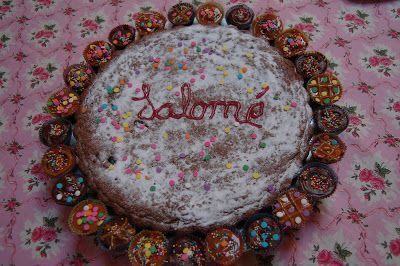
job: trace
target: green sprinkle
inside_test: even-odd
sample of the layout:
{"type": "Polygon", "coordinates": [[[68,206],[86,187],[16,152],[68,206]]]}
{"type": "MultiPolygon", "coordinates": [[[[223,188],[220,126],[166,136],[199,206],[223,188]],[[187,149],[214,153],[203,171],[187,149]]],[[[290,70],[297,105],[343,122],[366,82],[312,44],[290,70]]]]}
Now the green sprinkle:
{"type": "Polygon", "coordinates": [[[266,148],[266,143],[260,143],[259,147],[262,148],[266,148]]]}
{"type": "Polygon", "coordinates": [[[211,157],[208,153],[204,158],[203,160],[205,161],[209,161],[211,158],[211,157]]]}
{"type": "Polygon", "coordinates": [[[89,219],[88,224],[93,224],[93,222],[94,221],[90,220],[89,219]]]}
{"type": "Polygon", "coordinates": [[[249,166],[248,165],[244,165],[243,168],[244,171],[248,171],[249,170],[249,166]]]}
{"type": "Polygon", "coordinates": [[[100,118],[96,118],[95,121],[96,124],[99,124],[100,122],[100,118]]]}
{"type": "Polygon", "coordinates": [[[317,93],[318,92],[318,88],[314,87],[312,89],[311,87],[311,91],[314,93],[317,93]]]}
{"type": "Polygon", "coordinates": [[[326,83],[328,80],[328,78],[326,77],[322,77],[320,80],[320,82],[322,82],[326,83]]]}
{"type": "Polygon", "coordinates": [[[86,224],[85,223],[87,222],[87,218],[85,217],[82,218],[82,223],[86,224]]]}
{"type": "Polygon", "coordinates": [[[278,95],[274,95],[273,98],[274,100],[278,100],[279,98],[279,96],[278,95]]]}
{"type": "Polygon", "coordinates": [[[325,98],[324,101],[324,103],[328,104],[329,102],[330,104],[330,99],[329,98],[325,98]]]}
{"type": "Polygon", "coordinates": [[[338,94],[340,91],[338,87],[335,87],[332,89],[335,94],[338,94]]]}
{"type": "Polygon", "coordinates": [[[155,246],[151,246],[149,250],[150,250],[151,253],[156,253],[157,251],[156,247],[155,246]]]}
{"type": "Polygon", "coordinates": [[[201,48],[199,47],[197,47],[196,50],[196,52],[201,52],[201,48]]]}
{"type": "Polygon", "coordinates": [[[157,189],[156,188],[155,186],[151,186],[150,189],[151,192],[153,192],[157,189]]]}
{"type": "Polygon", "coordinates": [[[98,215],[99,219],[100,218],[104,216],[104,213],[103,212],[99,212],[98,215]]]}

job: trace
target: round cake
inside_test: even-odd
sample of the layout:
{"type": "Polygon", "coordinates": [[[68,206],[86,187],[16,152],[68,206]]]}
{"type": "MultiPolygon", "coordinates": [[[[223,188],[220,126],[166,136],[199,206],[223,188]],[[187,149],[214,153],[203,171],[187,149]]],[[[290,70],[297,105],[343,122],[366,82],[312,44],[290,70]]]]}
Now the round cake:
{"type": "Polygon", "coordinates": [[[114,209],[118,214],[128,216],[139,226],[165,231],[180,231],[207,230],[211,227],[233,225],[274,202],[279,191],[288,187],[292,179],[301,167],[303,159],[308,151],[307,145],[312,133],[310,121],[312,117],[308,94],[303,85],[303,79],[296,72],[292,62],[282,57],[276,49],[263,40],[242,32],[231,26],[214,27],[196,25],[189,27],[175,29],[147,36],[129,46],[100,71],[93,83],[82,95],[82,108],[78,114],[74,132],[77,139],[77,151],[79,167],[88,176],[88,184],[98,192],[99,199],[114,209]]]}

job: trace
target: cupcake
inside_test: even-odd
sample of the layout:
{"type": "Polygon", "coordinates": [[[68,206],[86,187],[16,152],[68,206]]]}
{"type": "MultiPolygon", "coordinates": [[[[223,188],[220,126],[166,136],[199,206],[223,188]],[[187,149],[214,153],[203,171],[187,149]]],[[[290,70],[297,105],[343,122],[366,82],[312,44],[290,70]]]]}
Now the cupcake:
{"type": "Polygon", "coordinates": [[[240,258],[244,251],[244,243],[242,238],[240,234],[236,232],[232,229],[224,228],[217,228],[207,234],[205,241],[206,247],[206,251],[209,257],[212,261],[221,265],[232,265],[240,258]]]}
{"type": "Polygon", "coordinates": [[[316,124],[318,130],[326,133],[338,134],[342,132],[347,128],[349,123],[349,119],[347,111],[340,107],[336,105],[326,105],[317,109],[314,113],[314,117],[316,124]]]}
{"type": "Polygon", "coordinates": [[[306,52],[298,57],[295,61],[296,71],[305,78],[311,78],[311,77],[316,75],[323,74],[327,68],[328,64],[328,60],[327,59],[322,53],[315,51],[309,51],[311,52],[306,52]]]}
{"type": "Polygon", "coordinates": [[[81,202],[74,206],[68,217],[68,224],[71,231],[76,234],[81,235],[89,235],[95,233],[104,222],[108,215],[107,209],[105,205],[101,201],[90,199],[81,201],[81,202]]]}
{"type": "Polygon", "coordinates": [[[280,244],[282,235],[280,227],[277,221],[276,222],[273,218],[266,214],[259,214],[249,219],[245,226],[244,232],[246,241],[249,247],[254,251],[259,252],[263,254],[267,254],[276,248],[280,244]]]}
{"type": "Polygon", "coordinates": [[[145,230],[134,236],[130,243],[128,250],[128,256],[130,261],[133,266],[141,265],[145,265],[160,266],[164,264],[168,257],[167,246],[167,241],[166,237],[162,233],[158,231],[153,231],[145,230]]]}
{"type": "Polygon", "coordinates": [[[201,266],[206,265],[205,262],[204,247],[200,240],[193,236],[189,235],[177,237],[173,239],[169,246],[169,262],[171,265],[182,266],[201,266]]]}
{"type": "Polygon", "coordinates": [[[308,39],[303,31],[301,31],[295,28],[291,28],[284,31],[277,37],[275,41],[275,45],[284,57],[289,58],[303,54],[306,50],[308,46],[308,39]]]}
{"type": "Polygon", "coordinates": [[[93,80],[94,76],[94,72],[90,66],[86,64],[82,63],[80,64],[74,64],[69,66],[65,69],[63,74],[64,80],[67,86],[77,93],[80,94],[87,88],[90,86],[93,80]]]}
{"type": "Polygon", "coordinates": [[[196,17],[198,22],[203,25],[220,25],[222,21],[224,16],[224,12],[223,7],[219,4],[213,2],[209,2],[200,5],[197,10],[196,17]]]}
{"type": "Polygon", "coordinates": [[[252,34],[256,37],[261,37],[271,41],[275,40],[282,32],[283,30],[283,24],[280,18],[274,14],[272,13],[264,13],[264,14],[257,16],[254,20],[252,24],[252,34]]]}
{"type": "Polygon", "coordinates": [[[140,36],[144,36],[157,32],[164,30],[165,25],[166,23],[166,19],[161,13],[154,11],[148,11],[144,12],[139,12],[136,17],[135,19],[135,23],[136,29],[138,32],[140,36]]]}
{"type": "Polygon", "coordinates": [[[97,239],[100,245],[106,249],[110,250],[121,251],[126,251],[128,247],[131,240],[136,233],[135,228],[131,225],[126,217],[114,217],[104,222],[98,233],[97,239]]]}
{"type": "Polygon", "coordinates": [[[83,176],[70,173],[57,179],[57,181],[54,185],[52,191],[52,196],[57,204],[66,205],[75,205],[81,199],[86,195],[88,189],[86,185],[85,179],[83,176]]]}
{"type": "Polygon", "coordinates": [[[46,108],[49,113],[54,116],[61,117],[68,117],[73,115],[79,108],[79,97],[76,93],[71,91],[70,89],[65,88],[53,94],[49,99],[48,99],[46,108]]]}
{"type": "Polygon", "coordinates": [[[316,199],[321,199],[326,198],[332,195],[336,188],[338,181],[337,176],[334,171],[325,164],[317,163],[309,163],[303,167],[302,171],[298,176],[298,182],[303,191],[307,193],[312,197],[316,199]]]}
{"type": "Polygon", "coordinates": [[[113,54],[113,46],[109,43],[105,41],[94,41],[87,46],[84,51],[83,56],[86,61],[90,66],[95,67],[100,67],[104,65],[109,62],[112,58],[113,54]]]}
{"type": "Polygon", "coordinates": [[[59,145],[64,144],[68,145],[70,141],[72,132],[72,124],[68,120],[61,118],[55,118],[44,123],[39,130],[39,138],[41,142],[45,145],[50,147],[59,145]]]}
{"type": "Polygon", "coordinates": [[[46,175],[53,177],[60,176],[71,171],[74,167],[76,163],[75,155],[70,147],[63,145],[58,146],[50,148],[46,152],[42,157],[41,164],[46,175]]]}
{"type": "Polygon", "coordinates": [[[236,26],[238,29],[242,30],[246,30],[250,28],[252,22],[254,17],[254,13],[252,9],[246,5],[244,4],[238,4],[240,5],[235,5],[229,8],[227,12],[225,17],[228,24],[236,26]]]}
{"type": "Polygon", "coordinates": [[[337,162],[341,160],[345,153],[346,147],[342,140],[338,136],[331,134],[323,133],[313,137],[311,141],[311,154],[313,159],[320,162],[328,164],[337,162]]]}
{"type": "Polygon", "coordinates": [[[310,218],[313,212],[313,208],[307,195],[299,190],[293,188],[281,193],[278,197],[277,200],[273,206],[273,214],[278,220],[279,224],[283,226],[285,229],[290,228],[298,229],[302,227],[310,218]]]}
{"type": "Polygon", "coordinates": [[[188,3],[179,3],[171,7],[168,13],[168,20],[175,26],[188,26],[192,24],[193,24],[195,16],[196,15],[195,8],[192,4],[188,3]]]}
{"type": "Polygon", "coordinates": [[[321,105],[333,104],[341,98],[343,91],[343,89],[340,82],[335,75],[327,73],[322,74],[314,76],[307,82],[307,90],[312,100],[317,103],[321,105]]]}
{"type": "Polygon", "coordinates": [[[123,24],[125,25],[120,25],[116,27],[112,30],[110,31],[108,39],[116,48],[121,49],[125,48],[127,46],[135,40],[135,30],[133,27],[123,24]]]}

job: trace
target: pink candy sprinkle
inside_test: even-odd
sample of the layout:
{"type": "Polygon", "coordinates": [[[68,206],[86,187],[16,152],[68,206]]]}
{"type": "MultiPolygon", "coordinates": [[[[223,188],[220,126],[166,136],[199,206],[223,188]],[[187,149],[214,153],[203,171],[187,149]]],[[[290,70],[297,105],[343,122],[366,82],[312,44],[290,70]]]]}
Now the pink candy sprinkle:
{"type": "Polygon", "coordinates": [[[122,127],[118,124],[116,125],[115,126],[116,129],[120,129],[122,127]]]}
{"type": "Polygon", "coordinates": [[[153,60],[155,63],[159,63],[160,62],[160,58],[156,58],[153,60]]]}
{"type": "Polygon", "coordinates": [[[203,74],[199,77],[203,80],[204,80],[206,76],[203,74]]]}
{"type": "Polygon", "coordinates": [[[189,256],[187,254],[183,254],[182,253],[181,258],[183,261],[188,261],[189,260],[189,256]]]}
{"type": "Polygon", "coordinates": [[[216,138],[215,137],[211,137],[210,140],[211,142],[215,142],[216,140],[216,138]]]}
{"type": "Polygon", "coordinates": [[[180,92],[176,91],[178,92],[175,92],[175,96],[180,96],[180,92]]]}
{"type": "Polygon", "coordinates": [[[141,89],[140,88],[136,88],[135,91],[135,92],[139,93],[137,92],[140,92],[141,89]]]}
{"type": "Polygon", "coordinates": [[[178,175],[178,177],[182,179],[184,176],[184,172],[179,172],[178,175]]]}
{"type": "Polygon", "coordinates": [[[128,83],[128,88],[132,88],[133,86],[133,84],[132,83],[128,83]]]}
{"type": "Polygon", "coordinates": [[[293,108],[297,107],[297,102],[296,101],[292,101],[291,103],[291,107],[295,107],[293,108]]]}
{"type": "Polygon", "coordinates": [[[119,123],[115,120],[112,120],[111,124],[114,126],[115,126],[119,123]]]}
{"type": "Polygon", "coordinates": [[[98,211],[98,207],[96,206],[94,206],[92,210],[93,212],[97,212],[98,211]]]}
{"type": "Polygon", "coordinates": [[[125,170],[126,175],[127,174],[131,174],[132,173],[132,169],[128,168],[125,170]]]}
{"type": "Polygon", "coordinates": [[[254,133],[253,133],[249,136],[253,139],[256,139],[257,137],[258,136],[254,133]]]}
{"type": "Polygon", "coordinates": [[[175,181],[171,179],[169,182],[169,184],[172,188],[175,184],[175,181]]]}
{"type": "Polygon", "coordinates": [[[191,42],[191,47],[195,47],[196,46],[196,42],[194,41],[191,42]]]}
{"type": "Polygon", "coordinates": [[[87,231],[91,228],[90,227],[89,224],[84,224],[83,227],[84,230],[87,231]]]}
{"type": "Polygon", "coordinates": [[[201,68],[197,71],[200,73],[204,73],[204,68],[201,68]]]}
{"type": "Polygon", "coordinates": [[[159,154],[158,153],[155,157],[156,162],[157,161],[160,161],[161,159],[161,155],[159,154]]]}
{"type": "Polygon", "coordinates": [[[126,155],[122,157],[122,160],[125,161],[128,159],[128,156],[126,155]]]}
{"type": "Polygon", "coordinates": [[[212,144],[208,141],[207,141],[203,144],[207,147],[208,147],[212,144]]]}
{"type": "Polygon", "coordinates": [[[100,120],[101,123],[105,123],[107,118],[106,117],[102,117],[100,120]]]}
{"type": "Polygon", "coordinates": [[[156,149],[156,144],[154,142],[152,145],[151,143],[151,148],[154,149],[156,149]]]}
{"type": "Polygon", "coordinates": [[[170,71],[172,69],[168,66],[167,66],[165,67],[164,68],[165,71],[170,71]]]}
{"type": "Polygon", "coordinates": [[[144,124],[140,124],[139,127],[140,129],[144,129],[145,127],[145,125],[144,124]]]}
{"type": "Polygon", "coordinates": [[[114,142],[116,142],[117,138],[118,137],[113,136],[115,137],[111,137],[111,141],[114,142]]]}
{"type": "Polygon", "coordinates": [[[202,157],[206,154],[205,153],[204,151],[200,151],[199,154],[200,157],[202,157]]]}
{"type": "Polygon", "coordinates": [[[196,177],[198,176],[198,170],[194,170],[193,172],[193,176],[196,177]]]}
{"type": "Polygon", "coordinates": [[[196,80],[193,78],[191,78],[190,81],[190,83],[195,83],[196,80]]]}

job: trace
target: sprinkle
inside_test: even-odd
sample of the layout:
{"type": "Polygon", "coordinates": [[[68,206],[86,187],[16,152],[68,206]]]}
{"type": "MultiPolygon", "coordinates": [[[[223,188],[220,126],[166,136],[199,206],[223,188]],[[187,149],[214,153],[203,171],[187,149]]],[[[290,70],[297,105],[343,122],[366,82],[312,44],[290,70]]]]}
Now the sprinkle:
{"type": "Polygon", "coordinates": [[[258,136],[254,133],[253,133],[249,136],[253,139],[256,139],[257,137],[258,136]]]}
{"type": "Polygon", "coordinates": [[[226,166],[227,169],[231,169],[233,167],[232,163],[227,163],[226,166]]]}
{"type": "Polygon", "coordinates": [[[126,169],[125,170],[125,174],[131,174],[132,173],[132,169],[128,168],[126,169]]]}
{"type": "Polygon", "coordinates": [[[204,158],[203,160],[205,161],[209,161],[211,158],[211,157],[208,153],[204,158]]]}
{"type": "Polygon", "coordinates": [[[190,81],[190,83],[195,83],[196,80],[193,78],[191,78],[190,81]]]}
{"type": "Polygon", "coordinates": [[[191,42],[191,47],[196,47],[196,42],[194,41],[191,42]]]}
{"type": "Polygon", "coordinates": [[[178,91],[176,91],[175,94],[175,96],[179,97],[180,96],[180,92],[178,91]]]}
{"type": "Polygon", "coordinates": [[[264,81],[261,85],[262,88],[265,89],[269,88],[269,84],[265,82],[264,81]]]}
{"type": "Polygon", "coordinates": [[[191,186],[191,184],[189,183],[185,183],[185,187],[188,188],[192,187],[191,186]]]}
{"type": "Polygon", "coordinates": [[[252,94],[254,92],[253,88],[249,87],[248,89],[247,87],[247,92],[248,94],[252,94]]]}
{"type": "Polygon", "coordinates": [[[200,47],[196,47],[196,52],[201,52],[201,48],[200,47]]]}
{"type": "Polygon", "coordinates": [[[134,162],[138,165],[141,165],[142,163],[143,162],[139,159],[138,159],[134,162]]]}
{"type": "Polygon", "coordinates": [[[111,136],[111,141],[114,142],[116,142],[117,138],[118,137],[113,136],[112,138],[111,136]]]}
{"type": "Polygon", "coordinates": [[[109,106],[105,103],[103,103],[101,106],[102,109],[105,109],[109,106]]]}
{"type": "Polygon", "coordinates": [[[219,80],[218,83],[220,85],[224,85],[224,80],[219,80]]]}
{"type": "Polygon", "coordinates": [[[249,52],[247,54],[246,52],[246,56],[248,59],[252,59],[253,57],[253,53],[249,52]]]}
{"type": "Polygon", "coordinates": [[[188,133],[185,134],[185,139],[188,140],[190,140],[190,134],[188,133]]]}
{"type": "Polygon", "coordinates": [[[173,52],[173,47],[168,47],[168,52],[173,52]]]}
{"type": "Polygon", "coordinates": [[[153,192],[157,189],[156,188],[154,185],[150,187],[150,191],[153,192]]]}
{"type": "Polygon", "coordinates": [[[200,151],[199,153],[199,157],[203,157],[205,154],[205,152],[204,151],[200,151]]]}
{"type": "Polygon", "coordinates": [[[184,52],[184,54],[188,54],[189,50],[189,49],[185,47],[183,50],[184,52]]]}
{"type": "Polygon", "coordinates": [[[169,184],[172,188],[175,184],[175,182],[172,178],[169,182],[169,184]]]}
{"type": "Polygon", "coordinates": [[[253,172],[252,176],[254,179],[258,179],[260,176],[260,174],[259,173],[255,171],[256,172],[253,172]]]}
{"type": "Polygon", "coordinates": [[[222,50],[225,54],[226,53],[230,50],[229,49],[225,44],[222,48],[222,50]]]}
{"type": "Polygon", "coordinates": [[[206,76],[203,74],[201,76],[200,74],[200,79],[204,80],[206,76]]]}
{"type": "Polygon", "coordinates": [[[225,127],[224,130],[225,133],[228,134],[230,133],[231,129],[229,127],[225,127]]]}
{"type": "Polygon", "coordinates": [[[179,178],[182,179],[184,178],[184,172],[179,172],[178,175],[179,178]]]}
{"type": "Polygon", "coordinates": [[[100,117],[100,122],[103,123],[105,123],[107,119],[106,117],[102,117],[101,119],[100,117]]]}
{"type": "Polygon", "coordinates": [[[155,156],[155,160],[158,161],[162,160],[161,159],[161,155],[160,154],[156,154],[155,156]]]}
{"type": "Polygon", "coordinates": [[[116,140],[117,143],[121,143],[124,139],[123,137],[119,136],[118,136],[116,140]]]}
{"type": "Polygon", "coordinates": [[[169,136],[167,132],[163,132],[163,138],[167,140],[169,136]]]}
{"type": "Polygon", "coordinates": [[[237,76],[237,77],[240,81],[243,77],[243,74],[241,73],[240,72],[237,76]]]}
{"type": "Polygon", "coordinates": [[[241,68],[241,71],[244,73],[246,73],[248,70],[249,69],[245,66],[241,68]]]}
{"type": "Polygon", "coordinates": [[[296,108],[297,106],[297,102],[296,101],[292,101],[291,103],[291,107],[296,108]]]}
{"type": "Polygon", "coordinates": [[[217,68],[216,69],[220,71],[223,71],[225,69],[224,66],[220,65],[215,67],[217,68]]]}
{"type": "Polygon", "coordinates": [[[210,140],[211,142],[215,142],[216,141],[216,137],[211,137],[210,140]]]}
{"type": "Polygon", "coordinates": [[[248,165],[244,165],[242,169],[245,171],[248,171],[249,170],[249,166],[248,165]]]}
{"type": "Polygon", "coordinates": [[[259,147],[261,148],[265,148],[266,147],[266,143],[260,143],[259,147]]]}
{"type": "Polygon", "coordinates": [[[198,176],[198,170],[194,170],[193,172],[193,176],[196,177],[198,176]]]}
{"type": "Polygon", "coordinates": [[[229,76],[229,71],[225,70],[223,73],[223,74],[225,77],[229,76]]]}
{"type": "Polygon", "coordinates": [[[186,157],[187,156],[183,153],[182,153],[178,156],[182,159],[186,157]]]}
{"type": "Polygon", "coordinates": [[[115,94],[116,93],[120,92],[120,88],[119,87],[115,87],[113,90],[115,94]]]}
{"type": "Polygon", "coordinates": [[[205,183],[203,187],[205,189],[203,190],[209,191],[211,187],[211,184],[207,183],[205,183]]]}
{"type": "Polygon", "coordinates": [[[208,141],[207,140],[204,144],[205,147],[210,147],[211,143],[208,141]]]}
{"type": "Polygon", "coordinates": [[[284,112],[285,111],[289,111],[290,110],[290,106],[286,105],[284,106],[283,107],[284,112]]]}
{"type": "Polygon", "coordinates": [[[141,173],[136,173],[135,177],[137,180],[141,179],[141,173]]]}
{"type": "Polygon", "coordinates": [[[187,68],[189,67],[185,64],[186,65],[183,65],[182,69],[185,70],[189,69],[187,68]]]}
{"type": "Polygon", "coordinates": [[[156,149],[156,144],[154,143],[152,143],[151,146],[152,149],[156,149]]]}

